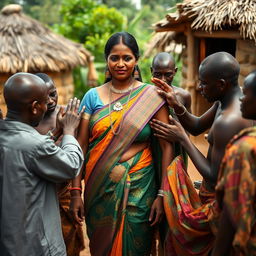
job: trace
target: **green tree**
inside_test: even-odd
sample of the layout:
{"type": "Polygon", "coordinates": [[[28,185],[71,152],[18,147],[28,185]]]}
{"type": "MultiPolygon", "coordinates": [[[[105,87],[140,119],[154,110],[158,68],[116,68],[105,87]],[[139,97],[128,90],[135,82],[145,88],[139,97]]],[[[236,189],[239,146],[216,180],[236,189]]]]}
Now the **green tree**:
{"type": "Polygon", "coordinates": [[[144,5],[148,5],[152,8],[154,8],[158,5],[163,6],[161,7],[168,8],[172,7],[177,3],[182,2],[182,0],[158,0],[156,4],[156,1],[154,0],[141,0],[141,4],[144,5]]]}
{"type": "MultiPolygon", "coordinates": [[[[104,57],[104,47],[106,42],[110,35],[118,31],[122,31],[127,18],[114,8],[109,8],[105,5],[100,3],[100,1],[88,0],[63,0],[61,7],[61,16],[62,20],[61,24],[54,24],[54,30],[69,38],[80,43],[84,44],[85,48],[89,50],[95,57],[95,65],[99,74],[99,84],[103,83],[104,79],[105,62],[104,57]]],[[[74,74],[75,88],[75,95],[80,98],[81,98],[85,91],[89,89],[85,84],[84,78],[86,77],[87,70],[84,68],[76,68],[73,73],[74,74]]]]}
{"type": "Polygon", "coordinates": [[[20,4],[23,8],[23,12],[27,15],[31,16],[31,17],[40,21],[41,22],[50,26],[60,21],[60,18],[59,11],[62,0],[43,0],[45,1],[37,0],[22,0],[24,1],[18,0],[1,0],[0,4],[0,8],[8,4],[20,4]]]}
{"type": "Polygon", "coordinates": [[[64,0],[61,9],[61,13],[63,21],[60,25],[55,25],[55,29],[62,34],[76,41],[84,44],[87,49],[91,51],[94,55],[97,61],[103,61],[103,51],[105,43],[108,37],[115,32],[122,30],[125,21],[125,17],[119,12],[114,8],[109,8],[92,0],[64,0]]]}

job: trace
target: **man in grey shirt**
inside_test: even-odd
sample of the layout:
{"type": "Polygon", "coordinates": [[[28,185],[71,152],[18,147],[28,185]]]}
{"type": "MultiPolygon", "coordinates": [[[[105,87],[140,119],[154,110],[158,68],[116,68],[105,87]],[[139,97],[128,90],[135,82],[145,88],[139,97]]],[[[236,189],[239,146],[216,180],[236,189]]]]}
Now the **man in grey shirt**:
{"type": "Polygon", "coordinates": [[[68,179],[72,179],[79,173],[83,160],[83,153],[78,143],[74,137],[74,133],[79,124],[81,114],[77,112],[79,103],[76,99],[70,101],[65,112],[58,115],[58,119],[64,134],[60,147],[56,146],[49,136],[40,135],[33,127],[37,126],[45,114],[49,97],[48,89],[43,80],[34,75],[26,73],[17,73],[8,79],[4,87],[4,95],[7,106],[7,115],[5,120],[0,120],[0,256],[58,256],[67,255],[62,235],[55,183],[62,182],[68,179]]]}

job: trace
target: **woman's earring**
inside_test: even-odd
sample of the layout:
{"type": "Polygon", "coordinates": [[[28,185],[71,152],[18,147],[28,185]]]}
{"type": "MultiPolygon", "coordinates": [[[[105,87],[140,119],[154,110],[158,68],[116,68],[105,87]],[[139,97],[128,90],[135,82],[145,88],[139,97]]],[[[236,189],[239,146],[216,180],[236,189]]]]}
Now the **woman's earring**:
{"type": "Polygon", "coordinates": [[[112,78],[111,74],[107,66],[106,65],[105,74],[105,80],[111,80],[112,78]]]}
{"type": "Polygon", "coordinates": [[[137,64],[134,69],[133,75],[134,79],[139,80],[141,79],[140,73],[137,64]]]}

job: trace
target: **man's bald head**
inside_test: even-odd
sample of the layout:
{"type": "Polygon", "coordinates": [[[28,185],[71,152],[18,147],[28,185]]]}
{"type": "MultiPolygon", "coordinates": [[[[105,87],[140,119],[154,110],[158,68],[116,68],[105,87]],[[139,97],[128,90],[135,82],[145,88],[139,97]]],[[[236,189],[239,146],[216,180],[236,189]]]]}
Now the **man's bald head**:
{"type": "Polygon", "coordinates": [[[42,79],[32,74],[26,73],[17,73],[10,77],[6,82],[4,86],[4,96],[7,106],[7,119],[10,119],[26,123],[34,127],[38,125],[43,118],[47,109],[47,105],[49,101],[49,95],[48,88],[45,83],[42,79]]]}
{"type": "Polygon", "coordinates": [[[239,64],[235,58],[230,54],[226,52],[219,52],[212,54],[205,58],[202,62],[199,68],[199,76],[206,76],[210,77],[215,80],[222,79],[226,80],[227,81],[237,82],[240,70],[239,64]]]}
{"type": "Polygon", "coordinates": [[[166,52],[162,52],[160,53],[159,53],[153,58],[151,70],[152,76],[154,77],[162,80],[171,86],[172,84],[173,79],[177,70],[176,66],[175,68],[175,63],[174,59],[172,55],[166,52]]]}
{"type": "Polygon", "coordinates": [[[162,53],[158,53],[153,59],[152,64],[152,68],[173,68],[174,70],[175,66],[175,61],[172,55],[166,52],[160,52],[162,53]]]}
{"type": "Polygon", "coordinates": [[[4,96],[8,110],[16,111],[17,112],[22,111],[27,104],[36,101],[41,101],[47,92],[47,87],[42,79],[32,74],[26,73],[16,73],[7,80],[4,86],[4,96]]]}

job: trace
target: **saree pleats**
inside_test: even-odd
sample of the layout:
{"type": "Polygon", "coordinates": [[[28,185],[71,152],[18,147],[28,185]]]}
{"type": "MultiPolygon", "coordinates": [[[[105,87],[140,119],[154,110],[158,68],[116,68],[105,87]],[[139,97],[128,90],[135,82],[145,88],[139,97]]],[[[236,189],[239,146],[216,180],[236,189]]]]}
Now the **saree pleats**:
{"type": "Polygon", "coordinates": [[[164,103],[152,86],[145,85],[133,90],[129,103],[127,101],[128,94],[118,99],[127,111],[123,113],[114,111],[110,113],[107,105],[92,116],[90,122],[90,137],[89,150],[86,159],[85,186],[85,212],[87,231],[90,242],[90,250],[92,256],[96,256],[109,255],[114,256],[121,255],[125,256],[130,255],[134,256],[149,255],[152,241],[152,230],[148,221],[150,212],[150,208],[156,195],[155,176],[155,171],[153,166],[152,155],[149,146],[137,154],[126,162],[118,163],[121,157],[156,112],[164,103]],[[117,130],[121,125],[121,129],[119,135],[113,135],[112,129],[117,130]],[[111,129],[109,114],[111,114],[111,120],[113,120],[113,126],[111,129]]]}
{"type": "Polygon", "coordinates": [[[164,246],[165,255],[180,256],[189,256],[194,255],[207,256],[212,248],[214,239],[209,222],[209,216],[211,212],[211,205],[215,198],[209,199],[207,204],[203,204],[189,177],[185,170],[183,160],[181,156],[177,156],[170,165],[167,171],[167,177],[164,183],[164,207],[169,228],[165,237],[164,246]]]}

